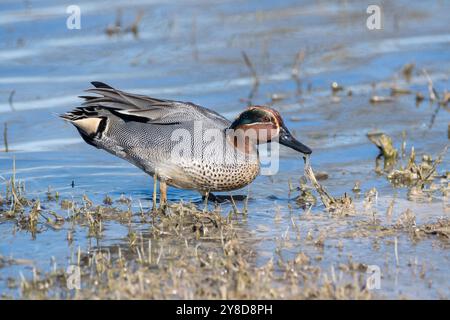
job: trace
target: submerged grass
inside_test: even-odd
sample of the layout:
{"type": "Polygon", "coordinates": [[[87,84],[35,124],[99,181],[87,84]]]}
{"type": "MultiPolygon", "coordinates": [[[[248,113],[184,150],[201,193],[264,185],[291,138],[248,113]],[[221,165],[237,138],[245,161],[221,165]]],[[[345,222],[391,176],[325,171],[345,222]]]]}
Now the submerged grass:
{"type": "MultiPolygon", "coordinates": [[[[314,264],[317,260],[302,252],[290,260],[280,256],[263,264],[257,264],[253,247],[256,241],[242,224],[247,208],[245,203],[244,213],[235,209],[226,214],[218,205],[212,210],[206,210],[193,203],[178,202],[170,204],[163,210],[141,210],[134,213],[130,201],[125,201],[123,196],[116,201],[106,196],[103,204],[96,204],[85,195],[80,200],[64,199],[49,188],[42,200],[27,198],[22,184],[17,181],[15,175],[5,184],[6,190],[0,205],[0,220],[18,227],[18,232],[29,232],[35,238],[45,231],[66,229],[69,247],[73,240],[73,230],[86,230],[87,237],[102,238],[105,226],[110,220],[128,227],[128,235],[120,245],[95,248],[84,252],[79,247],[69,266],[79,267],[81,288],[75,290],[69,285],[73,280],[65,267],[53,266],[50,271],[32,268],[32,277],[8,278],[8,287],[19,289],[21,298],[32,299],[178,299],[289,299],[367,299],[373,295],[365,288],[364,270],[356,268],[349,262],[338,276],[334,270],[325,270],[314,264]]],[[[12,259],[0,258],[0,268],[14,263],[12,259]]],[[[314,241],[314,246],[323,247],[325,239],[320,237],[314,241]]],[[[281,251],[286,242],[276,249],[281,251]]]]}
{"type": "Polygon", "coordinates": [[[128,246],[113,247],[94,250],[93,252],[80,252],[75,265],[80,268],[81,286],[79,290],[68,289],[67,284],[70,278],[65,269],[56,269],[46,273],[35,271],[32,279],[22,279],[16,282],[23,298],[31,299],[54,298],[95,299],[212,299],[311,298],[334,299],[361,299],[370,298],[371,294],[365,288],[362,274],[348,265],[345,280],[342,274],[339,279],[311,263],[312,259],[303,254],[291,260],[278,260],[276,264],[272,260],[261,266],[255,266],[253,253],[245,239],[249,238],[235,224],[230,217],[224,217],[217,212],[205,212],[190,204],[179,203],[169,206],[168,212],[154,215],[151,227],[145,237],[131,230],[128,236],[128,246]]]}

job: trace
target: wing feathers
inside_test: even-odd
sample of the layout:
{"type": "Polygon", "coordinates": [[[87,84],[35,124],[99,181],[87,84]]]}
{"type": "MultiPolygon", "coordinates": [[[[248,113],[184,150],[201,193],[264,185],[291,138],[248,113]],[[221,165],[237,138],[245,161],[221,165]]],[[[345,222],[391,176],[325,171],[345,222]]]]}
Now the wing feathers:
{"type": "Polygon", "coordinates": [[[191,103],[169,100],[158,99],[142,95],[133,94],[121,91],[101,82],[95,81],[91,84],[95,87],[84,91],[98,95],[99,96],[81,96],[85,101],[81,104],[85,108],[93,107],[96,108],[103,108],[109,110],[126,121],[133,121],[144,122],[154,124],[172,124],[198,120],[204,121],[213,120],[218,121],[225,125],[230,122],[215,112],[191,103]]]}

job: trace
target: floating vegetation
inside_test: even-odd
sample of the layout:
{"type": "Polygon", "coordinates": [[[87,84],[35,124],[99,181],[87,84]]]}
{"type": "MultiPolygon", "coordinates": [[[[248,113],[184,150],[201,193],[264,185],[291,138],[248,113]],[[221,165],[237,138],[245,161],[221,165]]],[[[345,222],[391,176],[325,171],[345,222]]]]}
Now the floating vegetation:
{"type": "Polygon", "coordinates": [[[106,195],[103,201],[104,204],[107,205],[112,205],[113,203],[113,202],[112,198],[107,195],[106,195]]]}
{"type": "Polygon", "coordinates": [[[392,139],[387,135],[383,133],[378,132],[376,133],[368,133],[367,136],[372,143],[373,143],[380,149],[382,156],[388,159],[395,159],[397,156],[397,151],[393,146],[392,139]]]}
{"type": "Polygon", "coordinates": [[[423,94],[419,92],[417,92],[415,98],[417,104],[423,101],[425,98],[423,94]]]}
{"type": "Polygon", "coordinates": [[[387,96],[382,96],[374,95],[370,98],[369,102],[373,104],[382,103],[387,103],[392,102],[395,100],[391,97],[387,96]]]}
{"type": "Polygon", "coordinates": [[[387,135],[383,133],[379,132],[375,132],[373,133],[368,133],[367,136],[369,140],[379,148],[380,152],[377,158],[376,172],[380,172],[378,164],[379,159],[383,156],[384,162],[384,170],[390,170],[395,163],[396,163],[398,152],[393,146],[392,139],[387,135]]]}
{"type": "Polygon", "coordinates": [[[421,226],[420,226],[414,230],[416,235],[435,235],[445,239],[450,239],[450,219],[439,219],[438,221],[434,223],[425,224],[421,226]]]}
{"type": "MultiPolygon", "coordinates": [[[[444,184],[437,186],[432,184],[435,179],[442,176],[437,173],[437,166],[442,162],[443,158],[447,152],[448,146],[445,147],[434,161],[430,155],[423,155],[420,164],[416,160],[416,155],[414,147],[412,147],[406,166],[397,163],[398,157],[398,152],[393,145],[392,139],[384,133],[369,133],[367,135],[370,141],[376,145],[380,150],[380,154],[377,158],[375,171],[380,174],[385,174],[391,184],[397,187],[408,187],[408,200],[424,200],[428,201],[432,198],[431,194],[439,190],[444,196],[447,192],[448,186],[444,184]],[[384,160],[384,170],[380,170],[379,161],[382,157],[384,160]],[[432,185],[428,188],[424,187],[427,185],[432,185]]],[[[403,155],[406,143],[405,140],[402,145],[402,153],[403,155]]]]}
{"type": "Polygon", "coordinates": [[[427,155],[423,155],[421,163],[416,163],[416,156],[415,152],[414,147],[412,147],[408,162],[405,168],[400,167],[399,169],[394,170],[387,175],[388,179],[396,186],[405,186],[418,187],[422,189],[426,183],[431,183],[435,178],[439,176],[436,171],[437,167],[442,161],[443,158],[447,151],[448,147],[447,145],[436,159],[437,160],[432,160],[431,156],[427,155]]]}
{"type": "Polygon", "coordinates": [[[352,189],[353,192],[356,193],[356,194],[361,192],[361,183],[360,181],[356,181],[352,189]]]}
{"type": "Polygon", "coordinates": [[[340,92],[338,91],[343,91],[344,89],[344,87],[340,85],[336,82],[333,82],[331,85],[332,92],[335,93],[340,92]]]}
{"type": "Polygon", "coordinates": [[[450,101],[450,92],[446,92],[448,91],[444,92],[443,97],[440,103],[442,104],[440,105],[444,105],[446,106],[450,101]]]}
{"type": "Polygon", "coordinates": [[[409,64],[405,64],[402,69],[402,73],[404,77],[407,81],[410,81],[413,73],[414,67],[415,69],[415,64],[411,63],[407,63],[409,64]]]}
{"type": "Polygon", "coordinates": [[[391,86],[391,96],[404,95],[410,94],[413,92],[410,89],[398,87],[397,86],[393,86],[392,88],[391,86]]]}
{"type": "Polygon", "coordinates": [[[270,96],[271,102],[273,103],[281,101],[287,98],[286,94],[280,93],[272,93],[270,96]]]}
{"type": "Polygon", "coordinates": [[[416,224],[416,216],[410,209],[406,209],[393,224],[385,225],[374,223],[370,221],[359,221],[355,223],[355,228],[349,231],[345,231],[343,234],[339,234],[339,236],[347,238],[364,237],[374,237],[381,238],[386,237],[390,238],[405,233],[415,242],[424,240],[430,237],[435,237],[440,240],[442,245],[446,246],[450,245],[450,219],[446,218],[438,219],[436,222],[420,224],[416,224]]]}
{"type": "Polygon", "coordinates": [[[139,34],[139,25],[144,15],[142,11],[139,11],[136,15],[134,22],[132,24],[125,28],[122,27],[122,10],[118,9],[120,10],[117,10],[115,23],[112,25],[107,26],[106,30],[105,28],[105,33],[110,37],[117,35],[132,33],[135,38],[138,38],[139,34]]]}
{"type": "Polygon", "coordinates": [[[306,182],[303,177],[300,182],[300,186],[299,188],[300,194],[295,199],[296,203],[302,207],[305,208],[313,206],[317,203],[317,199],[313,194],[310,187],[308,187],[306,182]]]}
{"type": "Polygon", "coordinates": [[[316,172],[315,175],[316,179],[319,181],[327,180],[329,177],[328,173],[323,171],[318,171],[320,172],[316,172]]]}

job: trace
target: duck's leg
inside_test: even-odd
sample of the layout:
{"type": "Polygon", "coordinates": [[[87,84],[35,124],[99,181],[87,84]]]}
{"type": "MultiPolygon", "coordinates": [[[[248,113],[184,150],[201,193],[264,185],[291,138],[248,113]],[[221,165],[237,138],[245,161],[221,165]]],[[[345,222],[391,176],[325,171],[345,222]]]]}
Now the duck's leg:
{"type": "Polygon", "coordinates": [[[156,211],[156,206],[157,206],[156,202],[157,196],[157,185],[158,177],[156,171],[153,176],[154,181],[153,190],[153,195],[152,200],[153,204],[152,207],[152,211],[156,211]]]}
{"type": "Polygon", "coordinates": [[[204,203],[204,207],[203,211],[206,212],[208,211],[208,204],[210,192],[208,191],[204,191],[206,192],[203,192],[204,203]]]}
{"type": "Polygon", "coordinates": [[[160,209],[164,209],[167,204],[167,185],[165,181],[164,180],[160,180],[160,209]]]}

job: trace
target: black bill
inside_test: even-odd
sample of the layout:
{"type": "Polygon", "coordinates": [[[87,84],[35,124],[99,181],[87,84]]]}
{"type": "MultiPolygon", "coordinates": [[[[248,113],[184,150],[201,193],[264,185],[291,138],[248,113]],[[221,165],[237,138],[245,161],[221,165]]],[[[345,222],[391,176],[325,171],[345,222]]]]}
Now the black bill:
{"type": "Polygon", "coordinates": [[[280,129],[279,139],[279,143],[283,145],[293,149],[304,154],[311,154],[312,150],[308,147],[300,142],[294,138],[287,128],[283,126],[280,129]]]}

